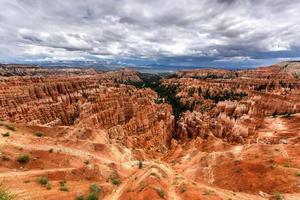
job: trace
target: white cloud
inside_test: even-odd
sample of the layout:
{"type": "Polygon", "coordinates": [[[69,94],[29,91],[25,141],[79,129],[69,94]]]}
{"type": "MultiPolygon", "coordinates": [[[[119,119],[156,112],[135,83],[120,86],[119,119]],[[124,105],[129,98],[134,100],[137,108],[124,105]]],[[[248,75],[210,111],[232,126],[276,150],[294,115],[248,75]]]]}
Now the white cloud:
{"type": "Polygon", "coordinates": [[[102,0],[54,0],[50,1],[36,0],[19,1],[15,0],[0,0],[0,46],[1,60],[11,59],[15,57],[32,56],[36,59],[50,59],[57,60],[61,59],[94,58],[132,57],[151,58],[165,56],[202,56],[215,57],[220,61],[236,61],[249,60],[253,53],[257,52],[280,51],[284,50],[291,51],[300,47],[300,1],[296,0],[287,1],[283,0],[205,0],[201,1],[197,0],[176,1],[172,0],[155,0],[151,1],[129,0],[110,1],[102,0]]]}

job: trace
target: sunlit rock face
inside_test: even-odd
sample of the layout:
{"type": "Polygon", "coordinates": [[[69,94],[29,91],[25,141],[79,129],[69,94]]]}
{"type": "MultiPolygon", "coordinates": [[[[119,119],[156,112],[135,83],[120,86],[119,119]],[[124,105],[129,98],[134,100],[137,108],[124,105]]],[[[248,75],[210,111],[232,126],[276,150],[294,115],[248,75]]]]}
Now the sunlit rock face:
{"type": "Polygon", "coordinates": [[[202,69],[179,71],[176,78],[163,80],[164,85],[177,87],[177,95],[183,105],[194,112],[188,111],[182,114],[177,124],[177,128],[176,137],[182,141],[186,141],[197,137],[206,138],[209,134],[222,139],[228,142],[241,143],[241,144],[257,142],[260,137],[260,132],[265,123],[268,118],[274,118],[277,116],[288,115],[299,113],[300,99],[299,88],[300,90],[300,82],[298,76],[300,62],[284,62],[273,66],[258,68],[254,70],[241,70],[233,71],[210,69],[202,69]]]}
{"type": "Polygon", "coordinates": [[[139,90],[132,86],[114,83],[128,80],[141,81],[134,71],[126,70],[122,70],[114,72],[103,73],[92,75],[82,75],[57,77],[53,76],[47,77],[20,77],[18,76],[9,78],[5,77],[1,77],[0,114],[3,119],[21,123],[25,123],[33,125],[46,125],[50,126],[65,125],[69,126],[74,125],[80,125],[92,128],[98,128],[107,130],[110,138],[121,142],[126,145],[133,146],[139,146],[158,151],[161,151],[169,146],[173,127],[173,121],[172,110],[170,106],[165,104],[155,104],[154,101],[157,97],[156,93],[149,89],[145,89],[139,90]]]}
{"type": "Polygon", "coordinates": [[[0,176],[5,186],[15,193],[19,199],[39,199],[43,198],[56,199],[76,199],[81,193],[86,197],[91,194],[91,188],[100,187],[99,199],[144,199],[148,197],[156,199],[275,199],[280,195],[287,199],[298,199],[300,191],[298,169],[300,165],[300,123],[300,103],[299,80],[297,76],[297,67],[281,64],[254,70],[230,71],[213,69],[184,71],[170,77],[165,77],[158,80],[156,76],[143,74],[127,69],[109,72],[83,71],[79,69],[66,71],[58,70],[50,71],[32,66],[25,70],[15,66],[5,71],[5,76],[0,76],[0,145],[1,149],[0,176]],[[38,180],[45,175],[50,184],[42,185],[38,180]],[[16,175],[20,181],[15,181],[16,175]]]}

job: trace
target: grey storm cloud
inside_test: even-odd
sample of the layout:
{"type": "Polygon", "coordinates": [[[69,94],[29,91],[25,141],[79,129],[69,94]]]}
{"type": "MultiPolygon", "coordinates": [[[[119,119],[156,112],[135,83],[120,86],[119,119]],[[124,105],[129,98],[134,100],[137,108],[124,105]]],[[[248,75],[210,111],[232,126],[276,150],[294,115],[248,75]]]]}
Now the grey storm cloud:
{"type": "Polygon", "coordinates": [[[25,59],[30,58],[40,60],[57,60],[111,59],[136,57],[158,59],[165,57],[210,57],[216,60],[242,60],[256,59],[258,52],[298,51],[300,47],[300,0],[294,0],[189,0],[117,0],[113,1],[101,0],[53,0],[49,1],[41,0],[0,0],[0,61],[12,61],[16,59],[25,59]]]}

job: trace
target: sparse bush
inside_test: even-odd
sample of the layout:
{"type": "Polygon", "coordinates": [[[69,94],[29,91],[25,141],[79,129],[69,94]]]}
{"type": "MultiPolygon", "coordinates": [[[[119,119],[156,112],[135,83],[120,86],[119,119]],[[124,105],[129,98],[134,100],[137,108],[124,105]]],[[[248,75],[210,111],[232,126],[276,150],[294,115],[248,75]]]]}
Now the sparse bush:
{"type": "Polygon", "coordinates": [[[157,177],[159,176],[154,172],[151,172],[150,175],[157,177]]]}
{"type": "Polygon", "coordinates": [[[101,191],[101,187],[97,186],[99,185],[93,184],[90,186],[90,192],[87,197],[86,200],[98,200],[99,196],[99,194],[101,191]]]}
{"type": "Polygon", "coordinates": [[[63,191],[68,192],[69,190],[68,186],[67,185],[66,181],[60,181],[60,191],[63,191]]]}
{"type": "Polygon", "coordinates": [[[44,133],[40,131],[39,131],[34,134],[38,137],[43,137],[44,135],[44,133]]]}
{"type": "Polygon", "coordinates": [[[211,190],[205,190],[203,194],[204,195],[210,195],[215,192],[211,190]]]}
{"type": "Polygon", "coordinates": [[[183,186],[180,190],[181,194],[182,193],[186,192],[187,189],[184,187],[183,186]]]}
{"type": "Polygon", "coordinates": [[[277,192],[275,192],[274,195],[275,199],[278,200],[282,200],[283,199],[281,193],[277,192]]]}
{"type": "Polygon", "coordinates": [[[142,180],[139,184],[139,190],[138,191],[140,192],[144,190],[146,186],[145,182],[143,181],[142,180]]]}
{"type": "Polygon", "coordinates": [[[160,187],[157,191],[158,195],[162,198],[164,198],[165,197],[165,193],[160,187]]]}
{"type": "Polygon", "coordinates": [[[100,187],[96,184],[92,184],[90,187],[90,192],[100,193],[101,191],[101,187],[100,187]]]}
{"type": "Polygon", "coordinates": [[[25,154],[24,155],[20,155],[17,160],[19,163],[23,163],[24,164],[28,163],[30,159],[29,155],[25,154]]]}
{"type": "Polygon", "coordinates": [[[13,197],[15,196],[6,191],[4,187],[1,185],[0,186],[0,200],[11,200],[16,199],[13,197]]]}
{"type": "Polygon", "coordinates": [[[10,135],[10,133],[8,132],[4,133],[2,133],[2,136],[5,137],[9,137],[10,135]]]}
{"type": "Polygon", "coordinates": [[[37,178],[38,183],[45,186],[46,185],[49,183],[48,177],[44,176],[41,176],[37,178]]]}
{"type": "Polygon", "coordinates": [[[99,199],[98,196],[100,196],[96,193],[92,192],[89,194],[88,195],[86,199],[87,200],[98,200],[99,199]]]}
{"type": "Polygon", "coordinates": [[[188,97],[193,97],[194,96],[195,88],[194,87],[190,87],[188,90],[188,97]]]}
{"type": "Polygon", "coordinates": [[[300,176],[300,172],[296,172],[296,176],[300,176]]]}
{"type": "Polygon", "coordinates": [[[143,163],[140,159],[139,161],[139,169],[142,169],[143,167],[143,163]]]}
{"type": "Polygon", "coordinates": [[[111,178],[112,185],[113,184],[119,186],[121,182],[118,178],[111,178]]]}
{"type": "Polygon", "coordinates": [[[1,157],[3,161],[9,161],[10,159],[8,156],[4,155],[1,157]]]}
{"type": "Polygon", "coordinates": [[[49,153],[53,153],[53,148],[52,148],[48,150],[49,153]]]}
{"type": "Polygon", "coordinates": [[[277,113],[276,109],[272,114],[272,117],[275,118],[276,118],[277,114],[277,113]]]}
{"type": "Polygon", "coordinates": [[[0,121],[4,121],[2,117],[0,117],[0,121]]]}
{"type": "Polygon", "coordinates": [[[50,182],[49,181],[46,185],[46,189],[49,190],[53,189],[52,188],[52,186],[50,182]]]}
{"type": "Polygon", "coordinates": [[[237,173],[243,172],[242,171],[242,169],[238,167],[238,169],[237,167],[234,171],[237,173]]]}
{"type": "Polygon", "coordinates": [[[84,162],[87,166],[90,162],[89,160],[85,160],[84,162]]]}
{"type": "Polygon", "coordinates": [[[16,131],[16,127],[15,129],[14,125],[10,124],[6,124],[5,127],[10,130],[15,131],[16,131]]]}
{"type": "Polygon", "coordinates": [[[74,199],[77,200],[84,200],[84,196],[81,194],[77,195],[78,196],[74,199]]]}

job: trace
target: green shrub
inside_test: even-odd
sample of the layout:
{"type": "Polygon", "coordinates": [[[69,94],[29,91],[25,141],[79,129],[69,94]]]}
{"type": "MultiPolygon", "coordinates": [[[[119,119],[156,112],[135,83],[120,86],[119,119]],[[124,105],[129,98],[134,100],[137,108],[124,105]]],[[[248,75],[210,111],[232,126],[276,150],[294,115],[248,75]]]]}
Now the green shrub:
{"type": "Polygon", "coordinates": [[[192,87],[188,89],[188,97],[193,97],[194,95],[195,89],[196,88],[192,87]]]}
{"type": "Polygon", "coordinates": [[[60,191],[63,191],[68,192],[69,190],[68,186],[67,185],[66,181],[60,181],[60,191]]]}
{"type": "Polygon", "coordinates": [[[23,154],[25,155],[20,155],[17,160],[19,163],[23,163],[24,164],[28,163],[30,159],[29,155],[23,154]]]}
{"type": "Polygon", "coordinates": [[[46,189],[49,190],[53,189],[52,188],[52,186],[50,182],[49,181],[46,185],[46,189]]]}
{"type": "Polygon", "coordinates": [[[49,182],[48,178],[44,176],[41,176],[37,178],[38,183],[45,186],[45,184],[46,186],[49,182]]]}
{"type": "Polygon", "coordinates": [[[180,190],[181,194],[182,193],[186,192],[187,189],[184,187],[183,186],[180,190]]]}
{"type": "Polygon", "coordinates": [[[98,196],[100,196],[96,193],[92,192],[89,194],[88,195],[86,199],[87,200],[98,200],[98,196]]]}
{"type": "Polygon", "coordinates": [[[274,193],[275,200],[282,200],[283,199],[281,193],[277,192],[274,193]]]}
{"type": "Polygon", "coordinates": [[[101,191],[101,187],[100,187],[96,184],[92,184],[90,187],[90,192],[100,193],[101,191]]]}
{"type": "Polygon", "coordinates": [[[10,135],[10,133],[8,132],[4,133],[2,133],[2,136],[5,137],[9,137],[10,135]]]}
{"type": "Polygon", "coordinates": [[[211,191],[209,191],[205,190],[203,193],[203,195],[210,195],[211,193],[211,191]]]}
{"type": "Polygon", "coordinates": [[[99,194],[101,191],[101,187],[97,186],[99,185],[93,184],[90,186],[90,192],[87,197],[86,199],[89,200],[98,200],[99,196],[99,194]]]}
{"type": "Polygon", "coordinates": [[[3,162],[4,161],[9,161],[10,159],[8,156],[4,155],[2,157],[3,162]]]}
{"type": "Polygon", "coordinates": [[[162,198],[164,198],[165,194],[165,193],[160,187],[157,191],[158,195],[162,198]]]}
{"type": "Polygon", "coordinates": [[[0,117],[0,121],[4,121],[2,117],[0,117]]]}
{"type": "Polygon", "coordinates": [[[77,195],[78,196],[74,199],[77,200],[84,200],[84,196],[81,194],[77,195]]]}
{"type": "Polygon", "coordinates": [[[300,176],[300,172],[296,172],[296,176],[300,176]]]}
{"type": "Polygon", "coordinates": [[[17,129],[13,126],[15,125],[9,124],[7,124],[5,125],[7,129],[14,131],[17,129]]]}
{"type": "Polygon", "coordinates": [[[120,181],[118,178],[111,178],[112,185],[113,184],[119,186],[121,182],[120,181]]]}
{"type": "Polygon", "coordinates": [[[2,185],[0,185],[0,200],[11,200],[15,199],[13,195],[6,191],[2,185]]]}
{"type": "Polygon", "coordinates": [[[44,135],[44,133],[40,131],[39,131],[34,134],[38,137],[43,137],[44,135]]]}
{"type": "Polygon", "coordinates": [[[87,166],[90,162],[89,160],[85,160],[84,162],[87,166]]]}

